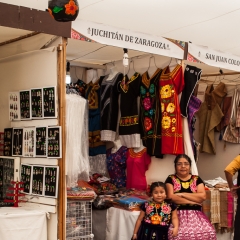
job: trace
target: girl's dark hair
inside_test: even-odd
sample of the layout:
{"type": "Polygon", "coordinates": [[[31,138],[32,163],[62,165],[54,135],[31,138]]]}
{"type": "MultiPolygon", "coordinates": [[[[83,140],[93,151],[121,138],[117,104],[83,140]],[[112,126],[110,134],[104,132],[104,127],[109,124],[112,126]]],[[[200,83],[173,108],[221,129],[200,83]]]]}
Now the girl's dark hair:
{"type": "Polygon", "coordinates": [[[182,158],[186,159],[190,165],[191,167],[191,162],[192,162],[189,156],[185,154],[181,154],[177,155],[174,161],[175,169],[179,159],[182,158]]]}
{"type": "Polygon", "coordinates": [[[166,187],[165,183],[158,181],[160,182],[153,182],[150,187],[150,194],[151,196],[153,192],[156,187],[160,187],[164,188],[165,192],[167,191],[166,188],[166,187]]]}

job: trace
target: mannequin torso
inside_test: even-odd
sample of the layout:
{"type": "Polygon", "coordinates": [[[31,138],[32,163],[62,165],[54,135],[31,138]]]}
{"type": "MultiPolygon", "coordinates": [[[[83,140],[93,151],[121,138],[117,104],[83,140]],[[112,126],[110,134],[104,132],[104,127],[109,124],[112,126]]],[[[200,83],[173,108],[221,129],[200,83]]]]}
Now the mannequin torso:
{"type": "Polygon", "coordinates": [[[114,145],[111,151],[111,153],[114,153],[118,151],[122,146],[120,139],[116,139],[113,143],[114,145]]]}
{"type": "Polygon", "coordinates": [[[118,72],[115,66],[114,66],[110,68],[110,72],[106,80],[108,81],[113,79],[116,75],[118,72]]]}

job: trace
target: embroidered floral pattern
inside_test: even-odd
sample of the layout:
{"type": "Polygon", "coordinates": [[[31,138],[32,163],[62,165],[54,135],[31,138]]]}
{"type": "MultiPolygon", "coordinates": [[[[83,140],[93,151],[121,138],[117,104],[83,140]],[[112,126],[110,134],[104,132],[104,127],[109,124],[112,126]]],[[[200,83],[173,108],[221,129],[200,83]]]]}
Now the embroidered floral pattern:
{"type": "Polygon", "coordinates": [[[149,131],[152,127],[152,122],[151,118],[147,117],[145,117],[144,120],[144,127],[146,131],[149,131]]]}
{"type": "Polygon", "coordinates": [[[173,113],[175,110],[175,105],[173,103],[169,103],[167,106],[166,111],[170,113],[173,113]]]}
{"type": "Polygon", "coordinates": [[[167,98],[171,97],[172,93],[172,90],[170,85],[166,85],[162,87],[160,91],[161,97],[162,98],[167,98]]]}
{"type": "Polygon", "coordinates": [[[162,208],[162,212],[165,214],[170,214],[171,212],[171,207],[168,205],[163,205],[162,208]]]}
{"type": "Polygon", "coordinates": [[[197,192],[197,176],[192,176],[192,179],[190,181],[190,188],[192,192],[197,192]]]}
{"type": "Polygon", "coordinates": [[[173,175],[172,174],[173,188],[174,192],[179,192],[181,189],[181,185],[179,179],[177,178],[173,175]]]}
{"type": "Polygon", "coordinates": [[[146,213],[144,219],[145,222],[150,223],[156,225],[160,225],[158,224],[165,226],[170,224],[171,216],[171,212],[177,207],[173,204],[170,204],[165,202],[159,203],[160,204],[153,202],[147,202],[141,206],[141,209],[146,213]]]}
{"type": "Polygon", "coordinates": [[[139,118],[137,114],[136,116],[122,117],[120,120],[120,121],[119,125],[122,126],[129,126],[138,124],[139,120],[139,118]]]}
{"type": "Polygon", "coordinates": [[[166,129],[169,128],[170,128],[171,121],[170,117],[166,116],[165,115],[162,119],[162,128],[166,129]]]}
{"type": "Polygon", "coordinates": [[[149,97],[146,97],[143,101],[143,105],[145,110],[149,110],[151,107],[151,102],[149,97]]]}
{"type": "Polygon", "coordinates": [[[152,95],[155,91],[155,87],[154,84],[151,84],[149,90],[149,91],[152,95]]]}

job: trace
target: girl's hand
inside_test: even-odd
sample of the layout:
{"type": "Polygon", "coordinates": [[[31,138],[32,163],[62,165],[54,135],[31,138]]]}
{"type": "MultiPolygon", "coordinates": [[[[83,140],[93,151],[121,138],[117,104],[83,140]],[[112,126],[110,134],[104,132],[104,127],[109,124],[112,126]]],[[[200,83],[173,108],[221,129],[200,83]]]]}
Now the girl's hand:
{"type": "Polygon", "coordinates": [[[176,237],[178,234],[178,228],[174,228],[176,227],[172,228],[171,232],[172,236],[172,237],[176,237]]]}

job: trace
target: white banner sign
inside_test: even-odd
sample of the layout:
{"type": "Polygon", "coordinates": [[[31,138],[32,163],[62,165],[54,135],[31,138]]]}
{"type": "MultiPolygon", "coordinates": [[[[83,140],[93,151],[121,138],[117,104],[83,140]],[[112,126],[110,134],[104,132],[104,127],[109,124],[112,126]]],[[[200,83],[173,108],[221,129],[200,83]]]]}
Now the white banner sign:
{"type": "Polygon", "coordinates": [[[188,60],[190,61],[194,61],[194,59],[209,65],[221,68],[223,68],[235,71],[240,71],[240,57],[238,56],[226,53],[206,47],[197,45],[190,43],[188,44],[188,60]],[[190,53],[191,56],[189,56],[190,53]]]}
{"type": "MultiPolygon", "coordinates": [[[[83,36],[99,43],[108,45],[113,46],[135,50],[171,57],[183,59],[184,53],[185,42],[178,41],[174,40],[169,40],[162,37],[154,36],[123,29],[113,27],[88,21],[77,19],[72,23],[72,27],[74,31],[83,36]]],[[[72,37],[77,39],[76,34],[72,37]]]]}
{"type": "Polygon", "coordinates": [[[26,7],[35,9],[45,11],[48,7],[48,0],[1,0],[0,2],[14,5],[26,7]]]}

